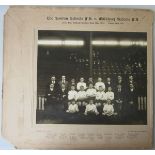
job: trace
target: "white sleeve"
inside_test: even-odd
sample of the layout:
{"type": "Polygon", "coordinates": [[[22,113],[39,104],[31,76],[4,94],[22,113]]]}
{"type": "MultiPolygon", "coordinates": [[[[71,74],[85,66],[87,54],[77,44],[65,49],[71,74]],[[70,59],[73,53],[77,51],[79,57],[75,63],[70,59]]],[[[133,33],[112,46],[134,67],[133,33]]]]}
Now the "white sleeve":
{"type": "Polygon", "coordinates": [[[87,98],[86,91],[84,93],[84,98],[87,98]]]}
{"type": "Polygon", "coordinates": [[[107,94],[105,93],[102,94],[102,99],[105,100],[107,100],[107,94]]]}
{"type": "Polygon", "coordinates": [[[98,101],[99,97],[98,93],[96,93],[96,94],[96,98],[98,101]]]}
{"type": "Polygon", "coordinates": [[[71,100],[72,98],[70,94],[70,90],[68,93],[68,100],[71,100]]]}
{"type": "Polygon", "coordinates": [[[70,113],[70,106],[69,104],[68,110],[70,113]]]}
{"type": "Polygon", "coordinates": [[[107,110],[106,105],[104,105],[103,110],[103,111],[107,110]]]}
{"type": "Polygon", "coordinates": [[[89,112],[88,111],[88,104],[85,109],[85,113],[89,112]]]}
{"type": "Polygon", "coordinates": [[[88,89],[86,91],[86,96],[89,96],[88,89]]]}
{"type": "Polygon", "coordinates": [[[78,113],[79,110],[78,105],[76,105],[76,110],[78,113]]]}
{"type": "Polygon", "coordinates": [[[84,89],[88,88],[87,87],[85,82],[84,85],[84,89]]]}
{"type": "Polygon", "coordinates": [[[95,105],[94,104],[94,109],[95,113],[98,113],[98,111],[95,105]]]}
{"type": "Polygon", "coordinates": [[[105,89],[105,84],[104,83],[102,84],[104,91],[105,89]]]}
{"type": "Polygon", "coordinates": [[[77,92],[75,99],[76,101],[79,97],[79,93],[77,92]]]}
{"type": "Polygon", "coordinates": [[[111,110],[113,114],[114,111],[114,107],[112,105],[111,110]]]}
{"type": "Polygon", "coordinates": [[[77,83],[77,90],[80,90],[80,83],[77,83]]]}
{"type": "Polygon", "coordinates": [[[97,83],[95,83],[95,86],[94,86],[96,90],[98,90],[97,83]]]}
{"type": "Polygon", "coordinates": [[[94,94],[92,94],[96,96],[97,92],[95,88],[94,90],[94,94]]]}
{"type": "Polygon", "coordinates": [[[78,92],[76,92],[74,96],[74,99],[77,100],[77,96],[78,92]]]}
{"type": "Polygon", "coordinates": [[[114,93],[112,92],[111,100],[114,100],[114,93]]]}

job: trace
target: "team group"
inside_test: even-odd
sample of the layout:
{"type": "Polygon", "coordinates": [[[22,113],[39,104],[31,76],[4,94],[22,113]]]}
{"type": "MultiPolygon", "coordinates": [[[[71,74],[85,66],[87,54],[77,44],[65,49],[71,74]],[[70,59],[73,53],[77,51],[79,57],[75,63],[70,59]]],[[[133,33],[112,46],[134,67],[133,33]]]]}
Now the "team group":
{"type": "Polygon", "coordinates": [[[115,83],[111,82],[111,78],[107,77],[106,82],[103,82],[101,77],[98,77],[97,81],[95,83],[93,79],[94,78],[89,78],[87,82],[87,84],[82,76],[79,81],[79,82],[76,83],[75,79],[71,79],[70,83],[67,81],[65,76],[61,76],[61,81],[57,82],[56,77],[52,75],[51,80],[49,85],[48,83],[47,100],[47,104],[52,105],[57,104],[59,103],[64,105],[64,110],[69,113],[75,113],[82,112],[86,115],[93,114],[97,115],[101,114],[106,116],[117,115],[117,114],[122,115],[123,113],[128,114],[132,114],[136,112],[137,106],[137,97],[134,82],[133,76],[129,75],[125,84],[121,76],[117,76],[115,83]]]}

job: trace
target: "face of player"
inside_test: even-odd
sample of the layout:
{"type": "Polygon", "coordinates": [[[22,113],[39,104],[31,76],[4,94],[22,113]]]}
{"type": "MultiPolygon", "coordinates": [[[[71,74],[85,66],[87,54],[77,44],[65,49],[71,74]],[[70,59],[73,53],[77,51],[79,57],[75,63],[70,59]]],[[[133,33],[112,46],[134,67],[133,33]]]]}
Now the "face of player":
{"type": "Polygon", "coordinates": [[[62,89],[65,89],[65,85],[63,84],[61,85],[62,89]]]}
{"type": "Polygon", "coordinates": [[[121,85],[119,85],[116,87],[120,90],[121,89],[121,85]]]}
{"type": "Polygon", "coordinates": [[[52,78],[51,76],[51,81],[55,81],[56,78],[53,76],[52,78]]]}
{"type": "Polygon", "coordinates": [[[84,91],[84,87],[82,85],[80,88],[80,91],[84,91]]]}
{"type": "Polygon", "coordinates": [[[107,78],[107,82],[110,82],[112,80],[109,78],[107,78]]]}
{"type": "Polygon", "coordinates": [[[101,85],[99,88],[100,93],[102,90],[103,92],[103,89],[101,85]]]}
{"type": "Polygon", "coordinates": [[[75,83],[75,79],[71,79],[71,82],[74,83],[75,83]]]}
{"type": "Polygon", "coordinates": [[[131,80],[133,80],[133,76],[129,76],[129,80],[133,81],[131,80]]]}
{"type": "Polygon", "coordinates": [[[75,101],[72,101],[73,106],[75,103],[75,101]]]}
{"type": "Polygon", "coordinates": [[[122,80],[122,77],[120,76],[118,76],[118,80],[122,80]]]}
{"type": "Polygon", "coordinates": [[[50,89],[53,89],[54,87],[54,85],[52,83],[50,86],[50,89]]]}
{"type": "Polygon", "coordinates": [[[65,81],[66,77],[65,79],[65,76],[62,76],[62,81],[65,81]]]}
{"type": "Polygon", "coordinates": [[[80,78],[80,82],[84,82],[84,78],[80,78]]]}
{"type": "Polygon", "coordinates": [[[98,82],[102,82],[102,78],[98,78],[98,82]]]}
{"type": "Polygon", "coordinates": [[[89,103],[91,106],[93,104],[93,100],[90,100],[89,103]]]}
{"type": "Polygon", "coordinates": [[[90,77],[88,80],[91,82],[93,82],[93,78],[90,77]]]}
{"type": "Polygon", "coordinates": [[[111,100],[107,100],[107,104],[110,105],[111,104],[111,100]]]}
{"type": "Polygon", "coordinates": [[[71,86],[71,90],[75,90],[75,86],[71,86]]]}
{"type": "Polygon", "coordinates": [[[108,91],[111,92],[112,90],[112,88],[110,87],[108,87],[108,91]]]}
{"type": "Polygon", "coordinates": [[[89,84],[89,89],[92,89],[93,88],[93,84],[89,84]]]}
{"type": "Polygon", "coordinates": [[[133,89],[134,88],[133,84],[130,84],[130,89],[133,89]]]}

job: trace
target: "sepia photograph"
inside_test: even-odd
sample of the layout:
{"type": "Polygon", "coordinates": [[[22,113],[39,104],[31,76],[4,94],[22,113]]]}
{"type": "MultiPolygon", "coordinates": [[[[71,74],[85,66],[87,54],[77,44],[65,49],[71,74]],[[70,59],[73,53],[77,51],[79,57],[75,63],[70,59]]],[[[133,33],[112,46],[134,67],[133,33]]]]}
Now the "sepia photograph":
{"type": "Polygon", "coordinates": [[[36,124],[76,124],[115,125],[147,125],[147,32],[120,32],[98,31],[78,31],[44,30],[38,30],[37,51],[37,95],[36,118],[36,124]]]}
{"type": "Polygon", "coordinates": [[[152,31],[153,27],[153,13],[151,10],[137,9],[128,9],[73,7],[42,7],[27,6],[19,7],[15,6],[8,9],[4,19],[4,65],[3,98],[3,107],[2,132],[4,137],[18,148],[23,149],[123,149],[139,149],[152,148],[153,140],[153,53],[153,35],[152,31]]]}

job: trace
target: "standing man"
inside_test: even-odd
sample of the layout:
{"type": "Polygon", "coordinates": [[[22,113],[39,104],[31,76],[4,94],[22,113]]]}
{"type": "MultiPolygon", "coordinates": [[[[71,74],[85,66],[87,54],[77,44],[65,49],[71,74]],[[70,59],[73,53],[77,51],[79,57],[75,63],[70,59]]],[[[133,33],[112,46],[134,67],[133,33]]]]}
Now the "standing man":
{"type": "Polygon", "coordinates": [[[127,115],[127,119],[133,121],[131,120],[135,120],[136,119],[137,109],[137,104],[138,100],[137,102],[138,98],[137,93],[135,89],[133,84],[130,84],[127,96],[127,101],[126,110],[125,110],[127,115]]]}
{"type": "Polygon", "coordinates": [[[57,83],[55,75],[52,75],[51,78],[51,80],[48,86],[48,89],[52,83],[54,86],[54,88],[53,88],[56,93],[58,89],[58,83],[57,83]]]}
{"type": "Polygon", "coordinates": [[[115,102],[114,106],[116,110],[116,111],[118,114],[118,116],[122,117],[124,109],[124,101],[125,103],[124,98],[124,94],[122,88],[122,86],[121,85],[117,85],[117,88],[115,94],[115,102]]]}
{"type": "Polygon", "coordinates": [[[62,88],[61,89],[63,83],[64,86],[65,84],[65,89],[68,90],[68,81],[66,80],[66,76],[64,74],[61,78],[61,82],[60,80],[58,84],[59,84],[60,91],[62,88]]]}

